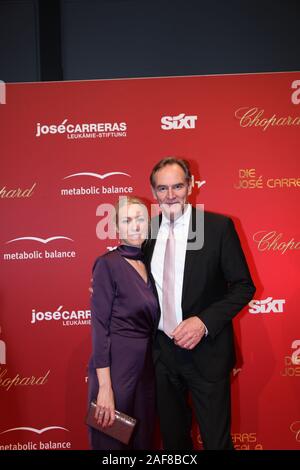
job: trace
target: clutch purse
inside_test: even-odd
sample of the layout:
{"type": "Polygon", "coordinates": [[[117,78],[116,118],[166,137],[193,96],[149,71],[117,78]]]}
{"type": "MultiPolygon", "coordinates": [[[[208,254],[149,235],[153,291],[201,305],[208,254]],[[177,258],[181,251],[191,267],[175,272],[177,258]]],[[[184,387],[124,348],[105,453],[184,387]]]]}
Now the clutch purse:
{"type": "Polygon", "coordinates": [[[136,424],[137,420],[119,411],[115,410],[115,421],[111,426],[103,427],[99,424],[95,418],[96,402],[92,401],[90,404],[88,412],[86,418],[86,424],[116,439],[127,445],[131,437],[136,424]]]}

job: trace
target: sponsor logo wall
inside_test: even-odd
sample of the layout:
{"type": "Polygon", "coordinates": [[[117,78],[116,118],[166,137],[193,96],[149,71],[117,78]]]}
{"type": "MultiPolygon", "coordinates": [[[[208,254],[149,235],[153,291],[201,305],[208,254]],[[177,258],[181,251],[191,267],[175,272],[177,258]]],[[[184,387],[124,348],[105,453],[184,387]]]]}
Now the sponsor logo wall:
{"type": "MultiPolygon", "coordinates": [[[[88,449],[88,438],[84,423],[87,401],[86,369],[90,353],[90,282],[92,265],[98,255],[116,246],[116,239],[103,239],[100,229],[107,214],[104,209],[117,201],[119,196],[136,195],[143,197],[149,206],[153,202],[149,182],[150,171],[157,160],[170,155],[182,156],[191,162],[193,177],[192,203],[205,205],[205,209],[229,215],[235,222],[257,289],[255,297],[235,320],[238,359],[232,375],[233,425],[233,440],[237,449],[300,449],[300,389],[299,268],[300,236],[297,216],[300,185],[299,149],[300,135],[300,72],[287,73],[54,83],[8,84],[0,102],[1,140],[0,204],[1,208],[0,266],[1,290],[0,317],[0,397],[1,403],[0,450],[88,449]]],[[[201,437],[195,425],[193,432],[196,447],[201,449],[201,437]]]]}

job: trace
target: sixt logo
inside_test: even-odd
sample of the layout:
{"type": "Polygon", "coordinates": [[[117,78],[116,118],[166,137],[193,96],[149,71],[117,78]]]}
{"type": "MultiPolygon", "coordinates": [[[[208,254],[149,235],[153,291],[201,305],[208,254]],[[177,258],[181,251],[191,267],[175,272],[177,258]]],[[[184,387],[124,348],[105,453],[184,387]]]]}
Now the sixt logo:
{"type": "Polygon", "coordinates": [[[262,313],[282,313],[283,311],[283,306],[287,300],[283,299],[274,299],[271,297],[269,297],[263,300],[253,300],[249,302],[249,313],[255,314],[262,313]]]}
{"type": "Polygon", "coordinates": [[[196,115],[188,116],[183,113],[180,114],[176,116],[163,116],[161,119],[161,128],[164,130],[169,130],[190,129],[195,129],[196,125],[196,121],[198,117],[196,115]]]}

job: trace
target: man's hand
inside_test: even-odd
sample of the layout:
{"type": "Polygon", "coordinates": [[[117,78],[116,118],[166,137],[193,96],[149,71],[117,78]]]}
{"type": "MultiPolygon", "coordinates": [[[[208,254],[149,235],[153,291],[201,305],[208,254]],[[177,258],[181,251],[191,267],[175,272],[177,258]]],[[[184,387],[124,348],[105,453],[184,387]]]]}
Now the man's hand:
{"type": "Polygon", "coordinates": [[[200,342],[206,331],[204,323],[197,316],[193,316],[183,321],[175,328],[171,334],[173,336],[175,344],[185,349],[191,350],[200,342]]]}

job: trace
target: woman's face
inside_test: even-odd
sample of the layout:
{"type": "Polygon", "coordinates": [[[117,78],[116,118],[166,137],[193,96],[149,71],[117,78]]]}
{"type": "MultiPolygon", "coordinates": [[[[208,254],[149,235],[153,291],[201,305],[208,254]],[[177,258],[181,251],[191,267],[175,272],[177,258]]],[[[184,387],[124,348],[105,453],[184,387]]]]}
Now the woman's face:
{"type": "Polygon", "coordinates": [[[148,214],[146,206],[135,203],[121,206],[119,210],[118,221],[118,229],[120,241],[128,245],[137,246],[141,246],[143,242],[147,237],[148,231],[148,214]]]}

